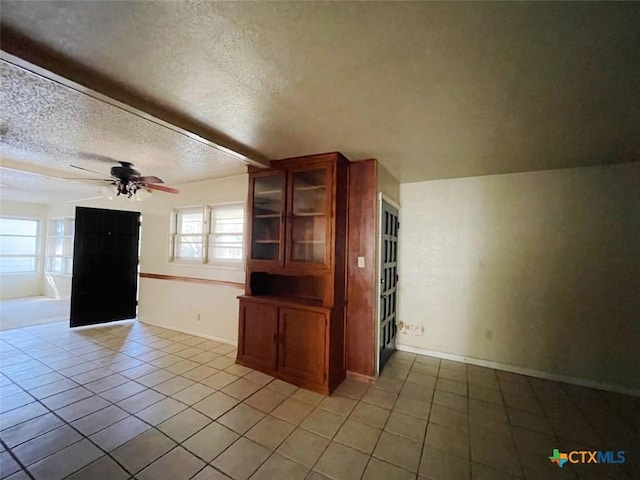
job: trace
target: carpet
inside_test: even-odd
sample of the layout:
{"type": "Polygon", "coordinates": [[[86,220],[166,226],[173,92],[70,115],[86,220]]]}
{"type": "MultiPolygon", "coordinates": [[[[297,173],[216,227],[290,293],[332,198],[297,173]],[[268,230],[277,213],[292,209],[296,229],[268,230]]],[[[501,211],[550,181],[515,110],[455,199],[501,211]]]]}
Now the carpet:
{"type": "Polygon", "coordinates": [[[0,330],[5,330],[17,328],[22,328],[30,326],[64,320],[69,320],[70,310],[70,303],[69,299],[59,299],[43,296],[4,300],[0,301],[0,330]]]}

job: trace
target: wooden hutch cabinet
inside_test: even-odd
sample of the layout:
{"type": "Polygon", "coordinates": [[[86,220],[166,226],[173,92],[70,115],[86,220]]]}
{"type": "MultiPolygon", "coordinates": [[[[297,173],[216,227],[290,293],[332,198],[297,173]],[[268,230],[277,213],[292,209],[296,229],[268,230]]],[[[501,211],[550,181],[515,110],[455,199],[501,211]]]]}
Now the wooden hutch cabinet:
{"type": "Polygon", "coordinates": [[[348,187],[348,160],[339,153],[332,153],[273,161],[269,170],[250,168],[246,279],[246,292],[240,299],[238,363],[264,372],[300,386],[326,394],[331,393],[345,377],[346,244],[348,187]]]}

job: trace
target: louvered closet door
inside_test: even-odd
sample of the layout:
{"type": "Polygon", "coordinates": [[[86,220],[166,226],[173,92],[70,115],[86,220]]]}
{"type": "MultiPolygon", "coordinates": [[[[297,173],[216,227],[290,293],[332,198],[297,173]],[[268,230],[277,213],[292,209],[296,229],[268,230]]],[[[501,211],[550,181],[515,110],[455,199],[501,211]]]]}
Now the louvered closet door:
{"type": "Polygon", "coordinates": [[[395,350],[395,342],[397,330],[396,322],[397,290],[398,277],[397,270],[397,252],[399,223],[398,218],[398,210],[383,199],[381,208],[382,212],[380,259],[380,308],[379,312],[380,320],[379,341],[380,371],[395,350]]]}

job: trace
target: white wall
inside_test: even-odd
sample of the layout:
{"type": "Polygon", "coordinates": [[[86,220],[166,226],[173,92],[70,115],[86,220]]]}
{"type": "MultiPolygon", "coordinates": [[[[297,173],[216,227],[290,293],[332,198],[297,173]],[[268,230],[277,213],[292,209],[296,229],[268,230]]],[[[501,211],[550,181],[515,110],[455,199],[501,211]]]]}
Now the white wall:
{"type": "MultiPolygon", "coordinates": [[[[179,185],[181,193],[177,195],[154,192],[151,198],[143,202],[135,202],[117,196],[113,201],[104,200],[81,202],[82,206],[101,208],[142,211],[140,271],[147,273],[244,283],[244,265],[237,268],[176,263],[169,261],[169,246],[170,216],[173,208],[206,204],[211,205],[234,202],[247,202],[248,174],[179,185]]],[[[236,287],[147,278],[140,278],[138,318],[147,323],[217,338],[232,342],[237,342],[238,303],[237,296],[244,293],[244,289],[236,287]]],[[[51,216],[74,215],[75,205],[64,204],[51,207],[51,216]]],[[[64,284],[58,284],[59,288],[65,288],[64,284]]]]}
{"type": "Polygon", "coordinates": [[[640,388],[640,209],[640,164],[615,165],[401,184],[401,203],[399,319],[412,327],[424,327],[424,335],[400,334],[397,342],[401,345],[479,359],[636,390],[640,388]]]}
{"type": "Polygon", "coordinates": [[[38,296],[43,294],[43,259],[47,224],[48,206],[42,204],[2,201],[0,205],[0,213],[4,216],[10,216],[28,218],[35,218],[41,220],[41,243],[40,248],[41,256],[38,267],[39,272],[23,274],[4,274],[0,276],[0,299],[4,299],[34,296],[38,296]]]}
{"type": "MultiPolygon", "coordinates": [[[[235,287],[141,278],[139,300],[139,319],[149,323],[196,333],[237,343],[238,307],[237,296],[244,293],[243,289],[235,287]],[[201,320],[196,320],[198,313],[201,320]]],[[[184,206],[238,202],[246,202],[248,187],[248,175],[241,175],[182,185],[180,195],[155,195],[148,203],[144,201],[141,252],[141,272],[244,283],[244,265],[234,269],[217,266],[187,265],[168,261],[169,253],[170,214],[172,208],[184,206]]]]}

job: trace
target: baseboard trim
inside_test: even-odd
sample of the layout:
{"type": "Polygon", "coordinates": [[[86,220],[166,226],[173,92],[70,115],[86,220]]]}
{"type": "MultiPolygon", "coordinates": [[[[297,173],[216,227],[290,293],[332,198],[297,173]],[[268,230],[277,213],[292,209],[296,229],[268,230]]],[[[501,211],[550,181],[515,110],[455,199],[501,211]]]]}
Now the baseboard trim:
{"type": "Polygon", "coordinates": [[[374,383],[376,379],[373,377],[359,373],[350,371],[346,371],[346,376],[348,379],[352,379],[361,382],[370,384],[374,383]]]}
{"type": "Polygon", "coordinates": [[[147,320],[144,320],[138,317],[137,320],[145,324],[166,329],[204,338],[237,347],[237,343],[230,340],[219,337],[209,335],[180,328],[172,327],[151,322],[147,320]]]}
{"type": "Polygon", "coordinates": [[[593,388],[611,392],[640,397],[640,389],[636,389],[592,380],[558,374],[522,367],[515,366],[502,363],[442,352],[426,349],[404,345],[396,345],[397,350],[416,354],[425,355],[448,360],[510,372],[548,380],[556,381],[584,387],[593,388]]]}

